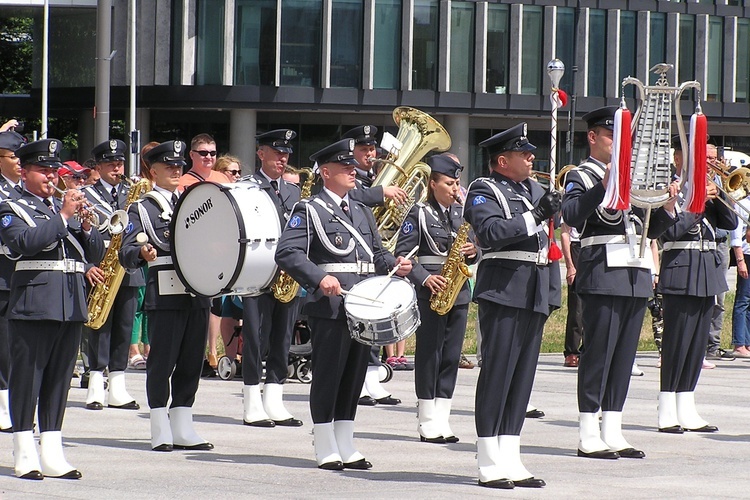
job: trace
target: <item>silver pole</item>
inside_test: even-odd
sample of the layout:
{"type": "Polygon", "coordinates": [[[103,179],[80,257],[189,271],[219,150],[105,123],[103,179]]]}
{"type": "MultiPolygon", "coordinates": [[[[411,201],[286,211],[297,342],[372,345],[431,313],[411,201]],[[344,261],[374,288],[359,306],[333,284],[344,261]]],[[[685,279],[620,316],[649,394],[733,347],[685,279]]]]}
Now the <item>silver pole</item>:
{"type": "Polygon", "coordinates": [[[41,139],[47,138],[48,132],[48,89],[49,43],[49,0],[45,0],[43,10],[43,42],[42,65],[42,98],[41,121],[41,139]]]}
{"type": "Polygon", "coordinates": [[[97,0],[97,43],[96,70],[95,105],[95,139],[94,144],[99,144],[109,139],[110,111],[110,61],[114,54],[110,54],[111,46],[111,0],[97,0]]]}
{"type": "Polygon", "coordinates": [[[137,171],[136,164],[140,147],[139,140],[139,134],[136,128],[136,72],[137,62],[136,11],[137,7],[136,0],[130,0],[131,10],[130,37],[130,112],[129,121],[131,133],[130,136],[130,151],[128,169],[129,176],[134,175],[137,171]]]}

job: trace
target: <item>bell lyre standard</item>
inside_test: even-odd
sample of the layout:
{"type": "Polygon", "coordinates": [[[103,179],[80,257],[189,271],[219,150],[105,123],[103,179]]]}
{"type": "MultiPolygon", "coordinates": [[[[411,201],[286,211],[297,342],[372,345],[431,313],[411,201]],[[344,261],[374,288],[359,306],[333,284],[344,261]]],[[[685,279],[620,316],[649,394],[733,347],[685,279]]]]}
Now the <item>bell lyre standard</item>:
{"type": "MultiPolygon", "coordinates": [[[[669,85],[666,74],[674,68],[672,64],[660,63],[650,70],[658,75],[655,85],[644,85],[638,78],[628,77],[623,80],[621,105],[615,116],[612,150],[612,161],[608,184],[602,206],[611,209],[628,209],[630,204],[643,208],[646,212],[640,239],[640,253],[633,258],[644,258],[647,233],[651,211],[665,204],[669,199],[669,185],[671,181],[670,156],[670,146],[673,108],[683,151],[688,151],[688,142],[680,106],[682,94],[688,89],[695,88],[696,100],[695,112],[690,120],[690,152],[687,172],[683,174],[682,179],[688,189],[686,208],[691,211],[700,205],[700,212],[705,201],[706,169],[706,119],[700,108],[700,82],[689,81],[676,86],[669,85]],[[641,103],[632,120],[625,103],[624,91],[627,85],[634,85],[637,89],[641,103]]],[[[631,249],[635,248],[636,234],[628,234],[629,244],[631,249]]]]}

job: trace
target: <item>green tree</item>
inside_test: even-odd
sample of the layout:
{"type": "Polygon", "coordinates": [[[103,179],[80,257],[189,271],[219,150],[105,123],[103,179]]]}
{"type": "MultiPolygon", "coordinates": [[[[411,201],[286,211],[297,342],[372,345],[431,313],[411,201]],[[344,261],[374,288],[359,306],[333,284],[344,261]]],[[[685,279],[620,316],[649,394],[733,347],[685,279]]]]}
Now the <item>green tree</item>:
{"type": "Polygon", "coordinates": [[[25,94],[31,92],[32,78],[33,40],[32,32],[34,20],[30,17],[0,17],[0,61],[3,61],[3,66],[0,72],[0,93],[25,94]]]}

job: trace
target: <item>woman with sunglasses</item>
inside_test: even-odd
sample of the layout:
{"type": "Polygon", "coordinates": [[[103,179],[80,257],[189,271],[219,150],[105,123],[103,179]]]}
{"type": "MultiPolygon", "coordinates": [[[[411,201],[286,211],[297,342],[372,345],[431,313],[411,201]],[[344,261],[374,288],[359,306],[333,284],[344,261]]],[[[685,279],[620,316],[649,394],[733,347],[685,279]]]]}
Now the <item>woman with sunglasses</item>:
{"type": "Polygon", "coordinates": [[[227,179],[223,182],[233,183],[240,179],[242,172],[241,160],[235,156],[229,155],[223,155],[217,159],[213,167],[213,171],[219,172],[225,175],[227,179]]]}

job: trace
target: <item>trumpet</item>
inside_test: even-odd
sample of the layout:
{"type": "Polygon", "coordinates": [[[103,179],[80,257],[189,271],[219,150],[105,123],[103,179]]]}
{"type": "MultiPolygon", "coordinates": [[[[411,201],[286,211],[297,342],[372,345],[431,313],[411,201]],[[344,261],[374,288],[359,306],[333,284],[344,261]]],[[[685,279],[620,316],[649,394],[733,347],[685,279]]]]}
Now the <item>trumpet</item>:
{"type": "MultiPolygon", "coordinates": [[[[555,190],[559,192],[564,192],[564,184],[566,175],[574,168],[577,166],[573,164],[568,164],[563,167],[556,175],[555,182],[555,190]]],[[[551,177],[550,173],[536,170],[532,170],[532,173],[530,177],[538,181],[538,179],[545,179],[548,185],[551,177]]]]}
{"type": "MultiPolygon", "coordinates": [[[[75,218],[82,223],[88,221],[93,227],[100,227],[100,220],[91,203],[84,199],[82,204],[77,208],[75,218]]],[[[59,188],[54,182],[50,181],[47,184],[63,197],[70,190],[66,189],[64,190],[59,188]]]]}
{"type": "Polygon", "coordinates": [[[747,197],[750,193],[750,169],[743,167],[732,167],[728,165],[722,160],[707,160],[707,165],[712,172],[721,178],[721,184],[717,183],[710,175],[708,180],[716,185],[719,192],[727,197],[728,201],[721,196],[714,198],[722,203],[740,219],[750,226],[750,220],[734,207],[735,203],[747,197]]]}

